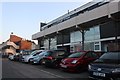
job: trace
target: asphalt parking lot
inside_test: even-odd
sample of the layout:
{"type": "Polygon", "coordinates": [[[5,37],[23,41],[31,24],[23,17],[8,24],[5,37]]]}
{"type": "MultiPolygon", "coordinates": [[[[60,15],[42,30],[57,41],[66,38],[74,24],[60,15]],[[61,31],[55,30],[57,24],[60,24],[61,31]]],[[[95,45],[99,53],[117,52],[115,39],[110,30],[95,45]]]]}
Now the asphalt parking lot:
{"type": "Polygon", "coordinates": [[[3,58],[2,61],[2,78],[3,80],[6,79],[10,80],[13,79],[15,80],[20,79],[39,79],[37,80],[42,79],[42,80],[45,79],[45,80],[48,79],[46,80],[51,79],[56,79],[54,80],[58,79],[62,80],[60,79],[71,80],[78,80],[82,79],[81,80],[85,79],[88,80],[88,73],[87,71],[83,72],[75,73],[77,72],[65,72],[58,69],[49,68],[44,66],[38,65],[33,65],[19,62],[11,61],[5,58],[3,58]]]}

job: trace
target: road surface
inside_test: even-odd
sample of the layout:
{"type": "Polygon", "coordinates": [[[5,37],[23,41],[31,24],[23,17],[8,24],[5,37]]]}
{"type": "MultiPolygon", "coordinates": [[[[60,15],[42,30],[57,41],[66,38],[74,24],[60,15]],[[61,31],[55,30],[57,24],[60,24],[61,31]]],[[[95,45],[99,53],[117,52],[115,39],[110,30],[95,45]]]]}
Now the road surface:
{"type": "Polygon", "coordinates": [[[84,80],[82,79],[88,78],[88,74],[87,72],[77,73],[65,72],[58,69],[48,68],[44,66],[38,65],[33,65],[19,62],[11,61],[5,58],[3,58],[2,61],[2,76],[3,80],[8,79],[8,80],[11,79],[9,80],[13,79],[15,80],[19,79],[23,80],[24,79],[30,79],[28,80],[32,79],[36,79],[40,80],[40,79],[44,80],[42,79],[47,80],[45,79],[49,80],[48,79],[54,80],[53,79],[57,80],[55,79],[59,80],[57,79],[63,80],[61,79],[68,80],[81,80],[79,79],[84,80]]]}

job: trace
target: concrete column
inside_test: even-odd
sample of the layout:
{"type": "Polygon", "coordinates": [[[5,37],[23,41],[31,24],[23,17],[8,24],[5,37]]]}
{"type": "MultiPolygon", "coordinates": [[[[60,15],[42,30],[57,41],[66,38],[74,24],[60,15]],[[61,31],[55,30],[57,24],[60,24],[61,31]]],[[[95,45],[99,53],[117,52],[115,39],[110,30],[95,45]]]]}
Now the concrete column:
{"type": "Polygon", "coordinates": [[[84,39],[85,41],[84,37],[85,33],[84,30],[81,30],[82,36],[82,51],[84,51],[84,39]]]}
{"type": "Polygon", "coordinates": [[[60,34],[62,35],[62,48],[64,45],[64,34],[60,34]]]}
{"type": "Polygon", "coordinates": [[[47,39],[49,40],[49,48],[50,50],[51,42],[51,38],[47,39]]]}

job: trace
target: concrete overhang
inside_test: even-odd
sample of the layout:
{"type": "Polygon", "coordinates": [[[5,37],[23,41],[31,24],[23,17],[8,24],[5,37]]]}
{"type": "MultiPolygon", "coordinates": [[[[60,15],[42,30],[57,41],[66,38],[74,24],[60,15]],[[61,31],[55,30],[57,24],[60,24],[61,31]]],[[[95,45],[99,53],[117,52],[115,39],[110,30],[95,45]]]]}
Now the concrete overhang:
{"type": "Polygon", "coordinates": [[[120,0],[115,0],[113,1],[112,1],[109,3],[97,8],[90,11],[84,12],[84,13],[79,15],[76,17],[72,18],[69,20],[63,22],[57,25],[51,27],[45,30],[32,35],[32,39],[35,39],[33,40],[40,38],[45,37],[43,36],[56,35],[57,32],[71,30],[69,31],[76,29],[76,25],[79,25],[77,26],[87,29],[85,28],[89,28],[98,24],[101,24],[110,20],[111,20],[111,16],[116,17],[114,18],[118,18],[118,17],[120,14],[120,0]]]}
{"type": "Polygon", "coordinates": [[[19,45],[18,47],[14,42],[5,42],[2,46],[2,48],[4,48],[8,46],[11,46],[15,48],[15,49],[19,49],[19,45]]]}

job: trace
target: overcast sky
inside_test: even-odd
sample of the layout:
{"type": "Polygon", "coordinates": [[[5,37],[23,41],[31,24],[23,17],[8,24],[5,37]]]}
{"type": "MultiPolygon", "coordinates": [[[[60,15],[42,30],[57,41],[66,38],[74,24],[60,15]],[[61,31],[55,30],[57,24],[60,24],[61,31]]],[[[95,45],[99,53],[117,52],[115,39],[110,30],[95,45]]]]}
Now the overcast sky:
{"type": "Polygon", "coordinates": [[[4,1],[5,2],[0,2],[0,43],[1,43],[5,41],[10,38],[9,37],[10,33],[13,32],[14,34],[19,36],[25,39],[27,39],[31,40],[33,34],[37,33],[38,31],[39,33],[39,23],[42,22],[50,22],[50,21],[63,15],[68,12],[68,10],[70,11],[75,9],[88,2],[92,0],[85,0],[84,2],[81,0],[81,3],[80,0],[75,2],[70,1],[72,2],[67,1],[69,2],[64,2],[66,0],[63,0],[63,2],[60,1],[52,1],[46,2],[48,1],[44,2],[43,1],[35,2],[14,2],[15,1],[11,2],[9,2],[6,0],[6,2],[4,1]]]}

